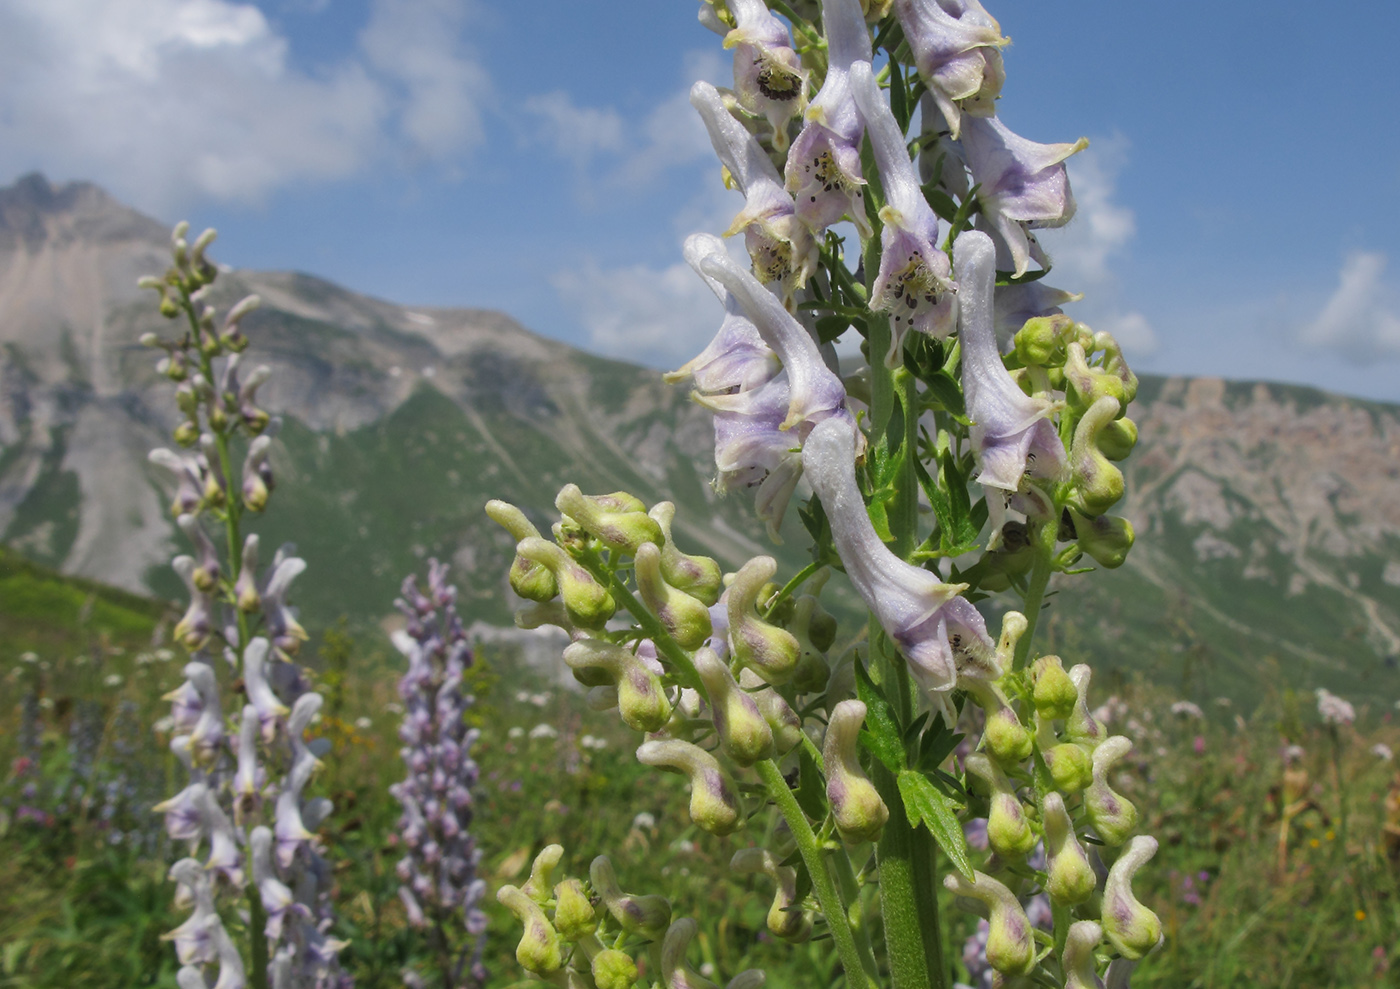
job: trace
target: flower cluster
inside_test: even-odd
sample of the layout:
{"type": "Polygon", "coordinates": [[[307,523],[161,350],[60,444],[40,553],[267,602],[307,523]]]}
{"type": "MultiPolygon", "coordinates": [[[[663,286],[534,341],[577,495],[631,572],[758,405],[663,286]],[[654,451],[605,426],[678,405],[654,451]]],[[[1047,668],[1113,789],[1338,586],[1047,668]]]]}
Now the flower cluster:
{"type": "MultiPolygon", "coordinates": [[[[1133,894],[1133,877],[1157,849],[1113,779],[1133,743],[1096,722],[1088,703],[1090,669],[1034,653],[1034,633],[1052,576],[1120,566],[1134,541],[1132,525],[1108,514],[1124,493],[1120,462],[1138,438],[1127,412],[1138,385],[1115,340],[1067,317],[1059,307],[1078,297],[1042,283],[1051,264],[1034,231],[1067,223],[1076,210],[1064,161],[1087,143],[1037,144],[1010,132],[995,114],[1004,75],[1001,28],[975,0],[832,0],[768,6],[760,0],[706,0],[700,17],[735,52],[733,91],[698,82],[690,93],[724,170],[745,204],[724,234],[742,234],[752,270],[734,261],[721,239],[701,232],[686,240],[684,256],[724,307],[715,339],[668,380],[689,382],[694,400],[714,413],[717,489],[755,488],[757,515],[776,540],[789,504],[812,489],[800,516],[814,543],[811,565],[779,587],[773,558],[756,556],[726,575],[718,562],[676,548],[672,504],[647,505],[625,492],[592,496],[566,485],[547,540],[519,508],[497,500],[486,510],[517,542],[509,583],[533,604],[516,614],[519,625],[557,624],[571,635],[564,658],[598,710],[615,707],[624,724],[645,734],[637,759],[689,777],[691,822],[714,835],[739,835],[758,808],[745,794],[762,791],[785,821],[778,847],[740,849],[732,868],[767,875],[775,887],[768,931],[790,942],[829,932],[850,984],[863,987],[879,970],[858,909],[862,871],[816,836],[835,834],[848,849],[876,842],[886,953],[897,982],[938,950],[936,922],[920,905],[938,876],[908,848],[936,842],[955,868],[942,882],[988,922],[979,960],[1003,981],[1092,987],[1106,958],[1114,986],[1161,940],[1161,923],[1133,894]],[[871,615],[866,640],[834,653],[835,624],[817,602],[830,568],[842,572],[871,615]],[[994,638],[976,601],[999,592],[1019,595],[994,638]],[[843,375],[831,344],[857,335],[868,365],[843,375]],[[850,219],[861,242],[858,266],[833,224],[850,219]],[[962,827],[985,833],[991,857],[975,862],[962,827]],[[960,751],[954,725],[973,723],[976,745],[960,751]],[[1025,904],[1040,904],[1048,933],[1032,924],[1025,904]]],[[[558,946],[538,912],[540,895],[512,894],[533,946],[520,961],[542,975],[557,971],[558,946]]]]}
{"type": "Polygon", "coordinates": [[[479,772],[469,753],[479,733],[464,722],[472,698],[461,690],[464,672],[472,663],[472,653],[455,605],[456,588],[446,582],[447,566],[431,560],[426,594],[412,576],[405,579],[397,606],[407,620],[406,630],[395,635],[395,643],[408,660],[408,669],[398,684],[405,711],[399,733],[408,776],[389,790],[403,807],[398,829],[406,854],[397,865],[401,897],[411,924],[420,928],[432,927],[441,934],[439,963],[445,986],[483,985],[486,975],[481,958],[486,919],[479,906],[486,884],[476,876],[480,854],[468,829],[472,816],[472,790],[479,772]],[[455,952],[448,931],[461,926],[472,939],[455,952]]]}
{"type": "MultiPolygon", "coordinates": [[[[714,984],[689,966],[686,956],[699,928],[692,918],[673,919],[671,903],[663,896],[628,894],[620,888],[611,860],[601,855],[592,860],[587,880],[568,876],[555,883],[554,872],[565,854],[561,845],[549,845],[535,858],[528,881],[521,887],[506,885],[497,890],[497,898],[524,927],[516,952],[517,961],[527,971],[558,986],[594,985],[601,989],[630,989],[640,977],[636,954],[646,950],[658,967],[649,979],[669,989],[718,989],[714,984]]],[[[760,970],[747,970],[730,979],[725,989],[759,989],[765,976],[760,970]]]]}
{"type": "Polygon", "coordinates": [[[190,854],[171,869],[178,904],[194,906],[192,915],[170,935],[181,963],[181,989],[206,986],[205,967],[216,966],[219,989],[252,985],[294,989],[348,986],[336,956],[345,943],[331,936],[331,871],[314,832],[331,811],[330,801],[304,793],[330,746],[325,739],[304,738],[322,703],[294,660],[306,635],[286,600],[290,584],[306,567],[290,545],[280,548],[259,574],[259,536],[242,533],[243,516],[265,510],[274,480],[268,452],[278,423],[256,405],[256,390],[270,375],[266,366],[247,372],[240,359],[249,342],[240,324],[259,304],[255,295],[235,304],[221,322],[206,300],[219,269],[204,255],[215,234],[208,230],[191,245],[185,241],[187,224],[178,225],[173,235],[172,265],[163,277],[141,279],[160,296],[160,311],[179,328],[171,338],[147,333],[142,344],[165,352],[157,368],[175,383],[181,420],[172,435],[184,452],[155,449],[150,461],[168,470],[176,483],[172,514],[194,552],[171,561],[189,591],[190,602],[173,635],[190,654],[182,684],[171,693],[171,749],[186,769],[189,783],[180,793],[158,805],[171,839],[188,843],[190,854]],[[220,903],[246,896],[251,909],[249,956],[259,965],[250,973],[222,923],[220,903]],[[240,711],[226,712],[223,704],[237,682],[247,700],[240,711]],[[241,472],[235,472],[235,448],[245,446],[241,472]]]}

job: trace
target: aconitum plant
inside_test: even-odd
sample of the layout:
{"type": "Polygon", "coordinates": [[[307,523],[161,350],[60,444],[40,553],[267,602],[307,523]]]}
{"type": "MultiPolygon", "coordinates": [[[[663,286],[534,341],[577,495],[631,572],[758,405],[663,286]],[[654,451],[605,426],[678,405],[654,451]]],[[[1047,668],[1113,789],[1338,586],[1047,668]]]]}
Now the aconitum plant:
{"type": "MultiPolygon", "coordinates": [[[[717,489],[754,495],[755,513],[776,538],[792,501],[810,540],[811,563],[788,576],[771,556],[754,557],[732,572],[673,539],[675,506],[566,486],[557,496],[558,521],[534,519],[502,500],[486,509],[518,541],[509,584],[530,604],[516,615],[519,625],[557,624],[572,638],[563,657],[598,709],[610,708],[639,738],[639,762],[689,777],[691,822],[734,847],[731,869],[771,881],[768,933],[789,943],[829,937],[848,985],[932,989],[964,976],[999,985],[1126,986],[1133,966],[1163,940],[1158,917],[1134,895],[1133,880],[1157,849],[1114,777],[1133,741],[1107,732],[1090,714],[1090,670],[1041,653],[1035,636],[1050,579],[1120,566],[1134,541],[1130,523],[1109,514],[1124,492],[1120,462],[1137,441],[1128,410],[1138,385],[1116,341],[1061,311],[1076,295],[1045,285],[1052,264],[1035,231],[1068,223],[1076,210],[1064,161],[1087,143],[1040,144],[1011,132],[997,116],[1007,38],[976,0],[705,0],[699,17],[735,56],[733,90],[697,83],[690,94],[731,185],[746,202],[724,234],[743,238],[748,264],[712,234],[692,235],[684,255],[724,307],[717,335],[701,354],[668,377],[714,413],[717,489]],[[944,900],[985,920],[958,960],[944,955],[940,891],[944,900]],[[820,601],[840,571],[866,607],[866,619],[844,630],[820,601]]],[[[645,974],[671,989],[712,985],[684,961],[694,922],[674,919],[666,899],[619,891],[608,858],[595,859],[589,877],[551,878],[563,850],[550,846],[523,887],[503,887],[498,897],[525,925],[516,956],[526,970],[555,985],[624,989],[645,974]]]]}
{"type": "Polygon", "coordinates": [[[306,635],[286,599],[292,582],[306,567],[288,544],[259,570],[259,536],[245,531],[248,517],[265,511],[275,481],[268,454],[279,423],[256,404],[256,390],[270,375],[265,365],[248,370],[242,356],[249,344],[240,322],[259,305],[255,295],[233,305],[220,323],[207,298],[219,270],[206,256],[214,230],[187,244],[185,223],[174,230],[171,268],[140,283],[160,294],[160,310],[174,328],[170,335],[146,334],[141,343],[166,352],[157,369],[173,382],[182,420],[172,435],[181,450],[155,449],[149,459],[172,474],[175,492],[171,511],[193,554],[176,556],[171,565],[189,589],[189,606],[172,634],[189,655],[182,684],[171,693],[172,751],[188,772],[187,786],[160,806],[170,838],[187,844],[189,855],[172,866],[177,906],[192,908],[189,918],[169,934],[182,967],[177,975],[181,989],[242,989],[318,989],[351,985],[337,963],[342,943],[331,935],[331,871],[314,832],[331,811],[330,801],[304,792],[330,748],[328,740],[304,738],[322,703],[295,661],[306,635]],[[247,700],[241,709],[224,707],[238,692],[247,700]],[[236,943],[227,922],[244,936],[236,943]]]}

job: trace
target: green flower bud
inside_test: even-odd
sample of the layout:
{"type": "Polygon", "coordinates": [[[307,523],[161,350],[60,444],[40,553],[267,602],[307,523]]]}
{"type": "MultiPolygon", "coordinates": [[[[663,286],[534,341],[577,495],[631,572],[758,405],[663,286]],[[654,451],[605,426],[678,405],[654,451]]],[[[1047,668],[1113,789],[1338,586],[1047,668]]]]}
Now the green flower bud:
{"type": "Polygon", "coordinates": [[[669,989],[719,989],[714,984],[689,968],[685,960],[685,954],[698,929],[696,921],[690,918],[682,918],[671,924],[662,942],[660,968],[661,984],[669,989]]]}
{"type": "Polygon", "coordinates": [[[1109,460],[1118,461],[1126,459],[1134,448],[1138,440],[1138,428],[1132,419],[1121,417],[1106,425],[1100,432],[1097,441],[1100,450],[1109,460]]]}
{"type": "Polygon", "coordinates": [[[1071,741],[1077,742],[1092,749],[1107,737],[1107,733],[1095,720],[1090,712],[1088,704],[1088,695],[1092,672],[1090,667],[1085,664],[1078,664],[1069,671],[1070,678],[1074,682],[1078,696],[1074,710],[1066,721],[1066,734],[1071,741]]]}
{"type": "Polygon", "coordinates": [[[162,316],[168,319],[173,319],[180,315],[181,310],[179,304],[167,295],[162,294],[161,300],[159,304],[159,311],[162,316]]]}
{"type": "Polygon", "coordinates": [[[691,789],[689,811],[692,821],[699,827],[712,834],[721,835],[732,833],[742,827],[745,819],[734,782],[711,754],[691,743],[676,739],[646,741],[637,749],[637,758],[642,764],[684,773],[690,777],[691,789]]]}
{"type": "Polygon", "coordinates": [[[639,969],[632,957],[619,950],[613,949],[605,949],[594,956],[591,962],[591,972],[598,989],[630,989],[639,976],[639,969]]]}
{"type": "Polygon", "coordinates": [[[738,766],[747,767],[760,760],[773,757],[774,748],[772,732],[752,696],[740,688],[727,666],[711,648],[703,647],[694,654],[694,665],[705,686],[721,748],[738,766]]]}
{"type": "Polygon", "coordinates": [[[1156,914],[1138,901],[1130,886],[1136,872],[1156,854],[1158,841],[1150,836],[1138,836],[1133,839],[1110,869],[1105,884],[1101,914],[1103,929],[1109,941],[1124,958],[1135,961],[1141,959],[1159,945],[1163,939],[1160,921],[1156,914]]]}
{"type": "Polygon", "coordinates": [[[802,739],[801,719],[783,697],[774,689],[765,685],[763,680],[752,670],[747,668],[740,671],[739,682],[742,689],[749,693],[773,733],[775,756],[780,758],[800,743],[802,739]]]}
{"type": "Polygon", "coordinates": [[[792,867],[780,866],[772,853],[764,848],[750,847],[737,851],[730,861],[730,869],[739,875],[765,874],[776,883],[774,897],[767,915],[767,926],[770,933],[791,943],[801,943],[809,939],[812,932],[812,920],[801,910],[796,897],[796,870],[792,867]]]}
{"type": "Polygon", "coordinates": [[[1137,377],[1130,369],[1122,355],[1121,348],[1113,335],[1105,331],[1094,333],[1091,341],[1086,346],[1087,350],[1104,352],[1103,366],[1107,373],[1117,376],[1123,382],[1124,400],[1125,407],[1135,399],[1139,383],[1137,377]]]}
{"type": "Polygon", "coordinates": [[[659,677],[642,659],[625,647],[603,640],[582,637],[564,649],[563,658],[580,682],[592,686],[599,686],[598,679],[617,688],[617,705],[625,723],[634,730],[648,732],[661,730],[671,716],[671,706],[659,677]]]}
{"type": "Polygon", "coordinates": [[[576,631],[562,602],[557,600],[543,603],[532,603],[515,611],[512,617],[515,625],[519,629],[531,630],[547,625],[553,625],[562,629],[572,637],[576,631]]]}
{"type": "Polygon", "coordinates": [[[172,433],[174,441],[182,447],[187,448],[194,446],[200,439],[200,428],[197,421],[187,420],[179,424],[172,433]]]}
{"type": "Polygon", "coordinates": [[[1013,669],[1016,646],[1028,627],[1027,618],[1019,611],[1008,611],[1003,615],[1001,629],[996,651],[996,661],[1001,670],[1013,669]]]}
{"type": "Polygon", "coordinates": [[[577,485],[570,484],[561,489],[554,502],[559,511],[574,520],[583,530],[609,547],[633,555],[642,543],[661,543],[664,537],[658,523],[646,514],[641,502],[622,492],[600,498],[591,498],[583,494],[577,485]],[[628,508],[616,508],[621,503],[628,508]],[[634,503],[639,507],[629,508],[634,503]]]}
{"type": "Polygon", "coordinates": [[[1124,736],[1114,736],[1104,741],[1093,750],[1092,781],[1084,793],[1084,808],[1089,819],[1101,839],[1110,846],[1121,845],[1136,826],[1139,816],[1134,805],[1111,788],[1107,778],[1114,765],[1132,749],[1132,742],[1124,736]]]}
{"type": "Polygon", "coordinates": [[[1033,738],[1031,732],[1021,724],[1016,714],[999,688],[991,683],[968,679],[964,685],[975,700],[987,713],[981,747],[991,753],[1004,767],[1014,765],[1029,757],[1033,747],[1033,738]]]}
{"type": "MultiPolygon", "coordinates": [[[[544,603],[551,601],[558,595],[558,586],[551,570],[540,563],[528,560],[516,554],[508,572],[509,585],[517,595],[528,600],[544,603]]],[[[529,538],[539,538],[539,532],[519,508],[509,503],[498,500],[490,500],[485,507],[486,514],[509,533],[516,543],[529,538]]]]}
{"type": "Polygon", "coordinates": [[[1037,711],[1044,717],[1056,720],[1068,719],[1073,712],[1078,698],[1078,692],[1058,656],[1050,655],[1039,658],[1032,667],[1033,686],[1033,698],[1037,711]]]}
{"type": "Polygon", "coordinates": [[[1093,367],[1088,364],[1084,346],[1076,341],[1068,344],[1065,368],[1066,398],[1071,408],[1077,412],[1082,412],[1103,398],[1111,396],[1118,405],[1114,416],[1121,414],[1129,400],[1123,379],[1103,368],[1093,367]]]}
{"type": "Polygon", "coordinates": [[[1070,507],[1068,511],[1074,526],[1079,546],[1089,556],[1106,569],[1115,569],[1123,563],[1134,542],[1135,536],[1133,526],[1126,518],[1103,515],[1087,518],[1070,507]]]}
{"type": "Polygon", "coordinates": [[[728,589],[727,612],[729,623],[729,638],[732,654],[741,665],[751,667],[769,684],[781,684],[790,679],[795,671],[800,651],[796,638],[787,631],[760,618],[756,609],[760,591],[776,572],[777,564],[773,557],[761,556],[749,560],[735,576],[728,589]]]}
{"type": "Polygon", "coordinates": [[[684,650],[696,650],[711,637],[713,630],[708,607],[696,598],[669,585],[663,578],[661,570],[662,551],[655,543],[645,542],[635,549],[635,573],[639,594],[647,609],[654,614],[669,634],[684,650]]]}
{"type": "Polygon", "coordinates": [[[816,598],[806,594],[796,601],[793,618],[788,627],[799,645],[799,657],[792,681],[793,688],[800,693],[818,693],[825,689],[830,673],[827,661],[812,640],[812,627],[815,622],[815,612],[819,606],[816,598]]]}
{"type": "Polygon", "coordinates": [[[966,757],[964,764],[967,773],[978,778],[990,792],[989,799],[990,806],[987,829],[989,845],[1002,858],[1013,860],[1023,857],[1034,847],[1037,837],[1030,825],[1020,801],[1011,782],[999,766],[983,752],[974,752],[966,757]]]}
{"type": "Polygon", "coordinates": [[[603,627],[617,610],[613,596],[561,547],[540,537],[530,537],[518,542],[517,553],[527,560],[541,564],[550,570],[558,584],[568,617],[572,623],[582,628],[595,629],[603,627]]]}
{"type": "Polygon", "coordinates": [[[533,860],[530,877],[520,890],[537,903],[544,906],[550,898],[551,882],[552,873],[562,858],[564,851],[562,845],[552,844],[542,849],[533,860]]]}
{"type": "Polygon", "coordinates": [[[618,884],[615,871],[608,857],[599,855],[590,865],[590,880],[593,890],[617,923],[629,934],[639,934],[650,941],[660,937],[669,925],[672,911],[669,902],[665,897],[657,895],[640,896],[624,893],[618,884]]]}
{"type": "Polygon", "coordinates": [[[1062,314],[1033,318],[1025,322],[1014,338],[1015,355],[1023,366],[1062,365],[1065,355],[1065,334],[1073,325],[1073,319],[1062,314]]]}
{"type": "Polygon", "coordinates": [[[663,535],[662,552],[660,566],[662,576],[668,584],[696,598],[708,607],[714,605],[718,601],[722,588],[722,573],[718,562],[709,557],[693,556],[683,553],[674,545],[672,529],[675,512],[675,505],[667,500],[652,507],[648,514],[657,524],[663,535]]]}
{"type": "Polygon", "coordinates": [[[986,950],[987,962],[1002,975],[1016,976],[1029,974],[1035,963],[1035,947],[1031,924],[1015,895],[1003,884],[979,871],[974,871],[972,883],[955,871],[944,877],[944,886],[958,896],[978,900],[989,908],[989,929],[986,950]]]}
{"type": "Polygon", "coordinates": [[[521,890],[511,885],[505,885],[498,891],[497,898],[524,926],[522,937],[516,949],[516,961],[528,971],[542,975],[557,971],[562,965],[561,939],[545,915],[539,904],[521,890]]]}
{"type": "Polygon", "coordinates": [[[1121,408],[1119,400],[1110,396],[1105,396],[1098,399],[1083,415],[1076,427],[1070,453],[1071,482],[1073,495],[1082,513],[1093,516],[1101,515],[1121,499],[1124,489],[1123,475],[1099,449],[1097,438],[1102,429],[1114,420],[1121,408]]]}
{"type": "Polygon", "coordinates": [[[761,989],[767,979],[765,973],[759,969],[749,969],[739,973],[727,983],[725,989],[761,989]]]}
{"type": "Polygon", "coordinates": [[[595,932],[598,921],[593,907],[583,888],[582,881],[571,877],[553,887],[556,904],[553,919],[554,925],[562,937],[571,942],[577,941],[595,932]]]}
{"type": "Polygon", "coordinates": [[[1047,874],[1046,890],[1055,901],[1069,905],[1079,904],[1089,899],[1097,885],[1097,877],[1074,831],[1073,823],[1058,792],[1049,792],[1043,799],[1041,809],[1047,859],[1047,874]]]}
{"type": "Polygon", "coordinates": [[[1072,742],[1067,742],[1043,750],[1043,756],[1053,778],[1056,789],[1063,794],[1071,794],[1079,792],[1089,786],[1092,781],[1092,763],[1090,753],[1082,746],[1072,742]]]}
{"type": "Polygon", "coordinates": [[[1085,920],[1071,924],[1061,956],[1061,968],[1066,978],[1065,989],[1103,989],[1103,982],[1098,978],[1094,953],[1103,938],[1103,931],[1099,924],[1085,920]]]}
{"type": "Polygon", "coordinates": [[[823,755],[827,780],[827,794],[840,837],[849,844],[878,840],[889,815],[888,809],[861,768],[857,754],[858,735],[866,714],[866,705],[858,700],[845,700],[836,705],[831,711],[823,743],[823,755]]]}

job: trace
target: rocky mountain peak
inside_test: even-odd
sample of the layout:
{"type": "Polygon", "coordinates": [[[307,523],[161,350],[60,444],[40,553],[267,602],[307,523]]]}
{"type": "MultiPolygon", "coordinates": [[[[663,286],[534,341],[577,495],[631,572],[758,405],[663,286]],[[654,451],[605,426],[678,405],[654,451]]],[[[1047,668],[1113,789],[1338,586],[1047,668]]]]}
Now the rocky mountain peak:
{"type": "Polygon", "coordinates": [[[100,242],[142,240],[160,243],[166,238],[166,230],[160,223],[124,205],[92,183],[77,181],[55,185],[40,173],[34,172],[21,177],[8,187],[0,187],[0,252],[22,248],[30,252],[38,251],[47,243],[78,239],[100,242]]]}

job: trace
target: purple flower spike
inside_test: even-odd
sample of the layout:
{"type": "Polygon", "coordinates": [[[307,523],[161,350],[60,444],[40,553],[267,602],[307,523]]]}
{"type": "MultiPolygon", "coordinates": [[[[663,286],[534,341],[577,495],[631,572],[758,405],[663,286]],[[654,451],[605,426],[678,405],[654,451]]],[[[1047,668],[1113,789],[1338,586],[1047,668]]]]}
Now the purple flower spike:
{"type": "Polygon", "coordinates": [[[1084,137],[1073,143],[1041,144],[1016,136],[995,117],[968,119],[961,135],[970,172],[979,187],[977,195],[981,209],[978,227],[987,229],[998,240],[998,263],[1019,276],[1025,273],[1033,256],[1044,267],[1049,267],[1028,230],[1062,226],[1073,217],[1076,207],[1063,161],[1089,145],[1084,137]]]}
{"type": "Polygon", "coordinates": [[[999,25],[976,0],[894,0],[894,10],[913,51],[916,66],[948,123],[953,139],[959,138],[962,113],[976,116],[990,116],[1005,79],[1004,67],[999,49],[1010,41],[1001,36],[999,25]]]}
{"type": "Polygon", "coordinates": [[[876,83],[869,62],[857,61],[850,69],[851,85],[859,111],[865,121],[887,202],[881,210],[881,265],[873,288],[871,309],[890,313],[892,335],[891,350],[884,356],[887,367],[899,364],[904,337],[912,329],[942,338],[953,332],[955,313],[955,289],[949,279],[948,257],[937,248],[938,220],[923,195],[913,162],[909,157],[903,135],[876,83]]]}
{"type": "Polygon", "coordinates": [[[1067,468],[1066,452],[1049,418],[1056,404],[1026,395],[1012,379],[996,346],[994,323],[995,248],[989,236],[975,230],[961,233],[954,246],[954,263],[960,289],[960,314],[963,372],[968,414],[972,419],[971,440],[980,468],[978,482],[1013,494],[1019,490],[1024,476],[1059,478],[1067,468]]]}
{"type": "Polygon", "coordinates": [[[821,89],[808,109],[805,124],[790,149],[785,167],[786,189],[794,195],[797,215],[818,235],[845,215],[855,224],[863,241],[874,233],[865,212],[860,157],[860,147],[865,128],[851,91],[849,74],[852,63],[871,60],[870,38],[858,0],[823,0],[822,17],[828,41],[828,71],[821,89]]]}
{"type": "Polygon", "coordinates": [[[830,419],[814,428],[803,449],[803,462],[807,476],[828,518],[836,548],[853,586],[909,661],[912,673],[929,693],[944,694],[954,688],[961,673],[986,679],[988,666],[995,664],[994,647],[979,611],[959,595],[966,585],[944,583],[928,571],[907,563],[893,554],[878,537],[868,515],[855,478],[856,428],[846,420],[830,419]]]}
{"type": "Polygon", "coordinates": [[[475,878],[479,854],[469,828],[473,814],[471,789],[477,781],[478,767],[469,754],[479,732],[466,726],[464,715],[474,699],[461,690],[462,678],[473,660],[466,633],[455,606],[456,588],[447,581],[447,566],[431,560],[426,593],[413,577],[406,578],[396,607],[408,617],[407,631],[394,639],[410,664],[398,687],[406,709],[400,732],[407,777],[389,789],[403,808],[398,827],[405,853],[395,868],[403,884],[398,891],[413,926],[465,927],[470,938],[462,947],[454,969],[479,971],[485,923],[479,905],[486,885],[475,878]]]}
{"type": "Polygon", "coordinates": [[[788,30],[768,9],[763,0],[730,0],[728,5],[737,25],[724,39],[724,48],[734,48],[734,81],[740,105],[751,114],[766,117],[773,129],[773,147],[781,152],[787,145],[787,126],[792,117],[800,113],[805,105],[807,74],[792,46],[788,30]]]}
{"type": "Polygon", "coordinates": [[[716,153],[745,198],[745,206],[725,232],[726,237],[743,231],[755,274],[763,283],[779,282],[786,298],[802,287],[815,268],[818,260],[818,247],[808,226],[797,217],[793,199],[784,188],[783,180],[757,140],[729,111],[718,91],[703,80],[692,87],[689,98],[704,122],[716,153]]]}

